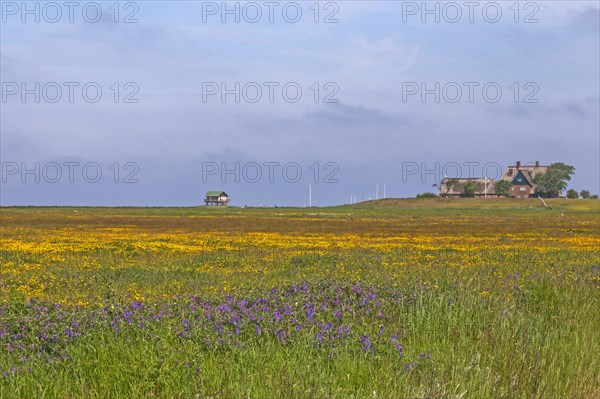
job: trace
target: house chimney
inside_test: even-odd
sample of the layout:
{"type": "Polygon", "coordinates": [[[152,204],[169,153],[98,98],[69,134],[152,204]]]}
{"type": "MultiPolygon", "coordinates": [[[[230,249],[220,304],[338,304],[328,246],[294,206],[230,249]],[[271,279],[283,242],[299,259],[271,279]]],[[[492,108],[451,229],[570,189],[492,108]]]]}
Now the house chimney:
{"type": "Polygon", "coordinates": [[[535,163],[535,167],[538,168],[540,165],[539,161],[536,161],[535,163]]]}
{"type": "Polygon", "coordinates": [[[516,161],[516,168],[519,169],[521,165],[521,162],[520,161],[516,161]]]}

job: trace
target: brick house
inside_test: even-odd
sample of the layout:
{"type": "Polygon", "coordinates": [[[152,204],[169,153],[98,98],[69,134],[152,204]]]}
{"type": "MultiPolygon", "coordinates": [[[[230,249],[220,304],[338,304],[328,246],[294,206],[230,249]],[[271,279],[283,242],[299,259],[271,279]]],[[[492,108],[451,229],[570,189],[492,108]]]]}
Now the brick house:
{"type": "Polygon", "coordinates": [[[504,173],[500,179],[501,180],[509,181],[512,184],[509,192],[510,197],[517,198],[525,198],[534,197],[535,187],[533,180],[536,175],[546,173],[548,166],[540,165],[539,161],[536,161],[534,165],[522,165],[520,161],[517,161],[515,165],[507,167],[504,173]]]}

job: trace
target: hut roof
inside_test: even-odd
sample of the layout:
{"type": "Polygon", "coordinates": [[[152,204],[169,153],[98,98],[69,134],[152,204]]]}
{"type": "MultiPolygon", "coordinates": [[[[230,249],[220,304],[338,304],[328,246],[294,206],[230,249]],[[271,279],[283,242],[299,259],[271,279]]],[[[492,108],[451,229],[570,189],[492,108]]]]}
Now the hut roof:
{"type": "Polygon", "coordinates": [[[205,196],[208,197],[218,197],[223,196],[228,197],[228,196],[225,192],[221,191],[207,191],[205,196]]]}

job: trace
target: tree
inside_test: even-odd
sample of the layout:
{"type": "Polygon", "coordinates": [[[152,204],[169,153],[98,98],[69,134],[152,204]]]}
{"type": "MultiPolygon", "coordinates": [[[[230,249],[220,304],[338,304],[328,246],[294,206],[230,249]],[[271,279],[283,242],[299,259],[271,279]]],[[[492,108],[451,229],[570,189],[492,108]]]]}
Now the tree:
{"type": "Polygon", "coordinates": [[[465,184],[463,192],[461,196],[466,197],[474,197],[475,195],[476,187],[475,183],[471,182],[469,182],[465,184]]]}
{"type": "Polygon", "coordinates": [[[510,181],[505,180],[501,180],[497,182],[494,184],[496,194],[502,196],[508,196],[510,192],[510,189],[511,185],[510,181]]]}
{"type": "Polygon", "coordinates": [[[444,195],[447,194],[452,191],[455,186],[458,185],[458,179],[454,178],[445,178],[440,186],[440,195],[444,195]]]}
{"type": "Polygon", "coordinates": [[[567,188],[567,181],[569,181],[574,173],[575,167],[561,163],[554,163],[548,166],[546,173],[540,174],[539,172],[533,179],[533,181],[536,186],[535,193],[541,197],[548,198],[556,198],[567,188]]]}
{"type": "Polygon", "coordinates": [[[599,196],[596,194],[592,195],[591,194],[590,199],[599,199],[599,196]]]}
{"type": "Polygon", "coordinates": [[[579,197],[579,195],[577,191],[573,189],[569,189],[567,192],[567,198],[574,199],[578,199],[579,197]]]}
{"type": "Polygon", "coordinates": [[[581,198],[586,199],[590,198],[590,192],[587,190],[581,190],[579,195],[580,195],[581,198]]]}

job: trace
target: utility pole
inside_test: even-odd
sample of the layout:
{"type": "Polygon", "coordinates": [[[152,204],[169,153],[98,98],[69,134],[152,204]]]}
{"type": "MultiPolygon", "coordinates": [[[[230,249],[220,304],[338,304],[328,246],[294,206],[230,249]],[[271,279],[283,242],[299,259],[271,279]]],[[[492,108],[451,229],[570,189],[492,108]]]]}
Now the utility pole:
{"type": "Polygon", "coordinates": [[[485,176],[484,179],[484,198],[487,198],[487,176],[485,176]]]}

